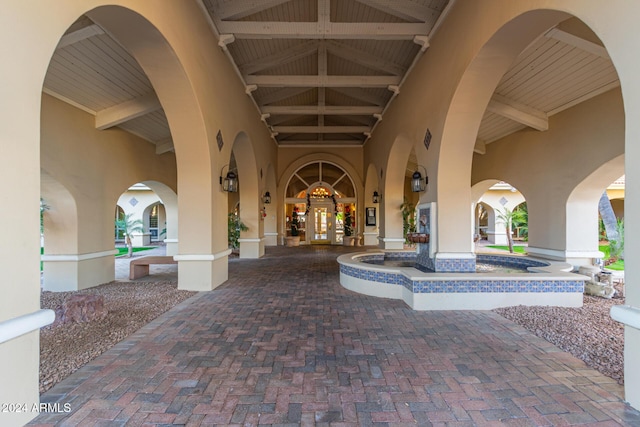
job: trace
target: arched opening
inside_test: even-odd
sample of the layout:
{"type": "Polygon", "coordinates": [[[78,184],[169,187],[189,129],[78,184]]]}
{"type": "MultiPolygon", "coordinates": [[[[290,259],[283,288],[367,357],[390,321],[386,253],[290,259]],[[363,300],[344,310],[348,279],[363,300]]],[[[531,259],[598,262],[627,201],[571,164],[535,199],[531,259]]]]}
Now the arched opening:
{"type": "Polygon", "coordinates": [[[380,180],[384,183],[384,196],[382,200],[382,218],[380,232],[382,236],[381,245],[389,249],[402,249],[405,243],[405,238],[407,230],[407,213],[402,211],[409,211],[414,212],[420,197],[421,193],[411,191],[410,182],[412,175],[422,164],[418,159],[413,141],[405,135],[400,135],[395,140],[391,148],[385,172],[381,174],[380,180]]]}
{"type": "Polygon", "coordinates": [[[264,255],[264,226],[261,206],[260,181],[264,172],[258,168],[252,144],[246,133],[240,132],[235,138],[230,156],[228,170],[237,171],[238,183],[238,193],[227,192],[229,213],[233,213],[237,203],[237,216],[228,218],[235,219],[234,223],[244,225],[234,231],[234,236],[239,233],[237,244],[240,258],[258,258],[264,255]]]}
{"type": "Polygon", "coordinates": [[[358,210],[355,186],[352,179],[342,167],[330,162],[319,161],[304,165],[295,171],[289,179],[286,187],[284,212],[286,237],[294,237],[298,236],[301,244],[340,244],[351,245],[360,244],[360,222],[357,215],[358,210]]]}
{"type": "Polygon", "coordinates": [[[488,180],[478,184],[472,188],[472,195],[484,190],[474,202],[474,216],[475,220],[473,237],[476,244],[476,252],[486,246],[490,249],[507,250],[511,251],[514,247],[514,243],[518,242],[515,252],[524,252],[522,234],[527,228],[526,208],[522,205],[526,205],[524,197],[513,185],[503,181],[488,180]]]}

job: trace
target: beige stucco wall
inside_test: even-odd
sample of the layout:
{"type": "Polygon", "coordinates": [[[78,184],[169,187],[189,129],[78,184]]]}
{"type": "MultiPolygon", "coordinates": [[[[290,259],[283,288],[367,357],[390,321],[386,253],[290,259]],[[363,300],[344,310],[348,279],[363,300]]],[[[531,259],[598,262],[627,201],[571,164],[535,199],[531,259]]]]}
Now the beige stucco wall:
{"type": "MultiPolygon", "coordinates": [[[[78,213],[77,242],[70,241],[65,230],[61,230],[53,224],[46,224],[45,237],[45,253],[87,253],[113,249],[113,218],[116,204],[122,193],[135,183],[150,180],[161,182],[173,189],[177,188],[177,173],[174,153],[156,155],[154,145],[120,129],[111,129],[107,131],[96,130],[93,116],[47,95],[43,95],[42,110],[41,168],[68,190],[76,202],[78,213]]],[[[55,211],[55,200],[46,200],[51,207],[47,217],[55,211]]]]}
{"type": "Polygon", "coordinates": [[[326,154],[336,156],[344,162],[354,168],[358,175],[352,178],[362,181],[364,176],[363,155],[363,147],[329,147],[321,149],[305,147],[281,147],[278,151],[278,166],[277,175],[280,181],[286,181],[291,177],[283,175],[287,167],[301,158],[315,157],[319,159],[324,158],[326,154]]]}
{"type": "MultiPolygon", "coordinates": [[[[376,171],[383,169],[381,191],[391,207],[395,202],[391,196],[402,194],[404,171],[399,159],[415,147],[419,163],[428,169],[430,184],[420,201],[438,201],[438,251],[454,253],[472,252],[470,195],[472,152],[478,125],[497,82],[519,52],[546,29],[573,14],[589,25],[603,41],[619,73],[626,117],[636,117],[640,111],[640,62],[634,52],[640,43],[637,21],[640,3],[625,1],[609,2],[604,10],[601,3],[581,0],[487,0],[482,2],[458,1],[377,128],[360,156],[347,156],[354,148],[339,149],[362,184],[364,165],[373,164],[376,171]],[[428,152],[421,142],[428,127],[433,136],[428,152]],[[395,145],[400,134],[405,142],[395,145]]],[[[228,163],[233,143],[241,133],[249,140],[256,169],[252,175],[245,166],[242,178],[252,180],[250,188],[262,188],[257,170],[274,167],[279,181],[294,157],[305,157],[298,149],[276,149],[257,112],[220,49],[196,2],[163,2],[163,7],[146,0],[117,0],[108,3],[129,6],[135,14],[111,7],[90,12],[92,18],[115,36],[136,57],[151,80],[169,120],[176,151],[180,222],[180,286],[204,290],[212,288],[226,279],[226,218],[227,210],[226,195],[219,189],[218,178],[222,166],[228,163]],[[220,129],[226,144],[219,152],[214,140],[220,129]]],[[[0,210],[0,222],[7,224],[0,246],[0,265],[3,275],[0,321],[38,309],[39,277],[38,203],[40,192],[41,91],[46,69],[58,41],[70,24],[84,12],[108,2],[101,0],[70,0],[55,2],[8,0],[0,17],[0,45],[5,65],[0,68],[3,96],[0,100],[0,145],[5,155],[0,156],[0,179],[9,183],[20,177],[20,186],[4,185],[1,193],[15,208],[0,210]]],[[[38,341],[37,332],[0,345],[0,375],[10,387],[0,387],[0,401],[37,402],[38,341]]],[[[626,210],[635,213],[640,207],[640,171],[635,165],[640,158],[640,121],[630,120],[621,124],[620,96],[608,104],[614,112],[612,134],[623,137],[627,179],[626,210]]],[[[97,204],[110,208],[98,214],[101,221],[112,220],[114,197],[109,183],[99,194],[90,195],[100,175],[87,174],[86,186],[57,171],[57,162],[48,169],[80,197],[79,211],[95,213],[86,203],[94,196],[97,204]]],[[[632,363],[640,357],[640,331],[627,327],[625,341],[625,368],[626,399],[640,407],[640,372],[632,363]]],[[[627,268],[627,304],[640,306],[639,265],[630,261],[627,268]]],[[[640,222],[627,221],[626,258],[633,260],[640,257],[640,222]]],[[[578,154],[561,145],[551,148],[544,165],[550,171],[568,166],[560,161],[578,154]]],[[[577,130],[568,125],[572,114],[576,115],[580,106],[550,119],[550,130],[576,136],[577,130]]],[[[592,173],[599,163],[594,138],[586,134],[581,150],[589,151],[592,157],[583,159],[584,174],[592,173]]],[[[3,424],[22,424],[30,415],[1,414],[3,424]]],[[[562,248],[563,237],[547,236],[536,245],[562,248]]],[[[80,236],[77,244],[84,250],[99,251],[103,243],[86,242],[80,236]]],[[[560,187],[551,201],[559,202],[571,184],[551,184],[560,187]]],[[[567,182],[579,183],[581,171],[573,168],[567,182]]],[[[598,118],[613,112],[591,111],[583,105],[584,114],[596,114],[598,118]]],[[[76,155],[74,166],[83,170],[81,153],[76,155]]],[[[512,137],[535,142],[528,132],[512,137]]],[[[532,201],[531,196],[520,183],[513,182],[532,201]]],[[[90,120],[82,116],[80,124],[89,125],[90,120]]],[[[582,125],[596,126],[583,118],[582,125]]],[[[545,223],[531,224],[541,230],[545,223]]],[[[106,226],[98,234],[108,235],[106,226]]],[[[549,179],[546,174],[535,181],[549,179]]]]}
{"type": "MultiPolygon", "coordinates": [[[[593,193],[594,201],[590,209],[575,213],[568,219],[566,205],[575,187],[603,165],[624,153],[624,115],[620,91],[615,89],[551,117],[548,131],[543,132],[527,129],[487,145],[486,155],[474,154],[472,183],[490,179],[497,179],[511,183],[526,195],[529,212],[529,246],[559,250],[566,250],[568,235],[565,226],[567,221],[575,222],[597,220],[597,201],[604,190],[615,178],[602,180],[599,188],[595,188],[593,193]]],[[[597,250],[597,228],[591,230],[593,239],[590,250],[597,250]]],[[[610,176],[618,177],[625,171],[611,166],[610,176]]]]}

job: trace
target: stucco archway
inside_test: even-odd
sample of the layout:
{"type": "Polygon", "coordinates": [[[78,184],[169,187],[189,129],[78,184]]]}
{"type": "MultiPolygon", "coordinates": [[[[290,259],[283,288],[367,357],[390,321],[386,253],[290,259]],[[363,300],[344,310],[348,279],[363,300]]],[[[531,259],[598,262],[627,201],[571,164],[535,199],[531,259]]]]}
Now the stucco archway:
{"type": "Polygon", "coordinates": [[[248,227],[248,231],[242,231],[239,241],[240,245],[240,258],[258,258],[264,255],[264,224],[261,217],[260,184],[261,178],[258,169],[253,147],[246,133],[242,132],[235,136],[232,149],[238,171],[239,191],[239,202],[240,210],[239,215],[243,223],[248,227]]]}
{"type": "Polygon", "coordinates": [[[542,33],[568,17],[566,13],[550,10],[526,12],[506,23],[493,34],[477,53],[467,68],[457,86],[448,110],[442,133],[442,138],[438,155],[437,186],[438,210],[438,252],[436,257],[451,253],[463,258],[472,257],[472,216],[464,194],[469,194],[469,189],[473,152],[479,127],[486,108],[497,84],[517,56],[521,52],[542,33]]]}
{"type": "Polygon", "coordinates": [[[388,249],[402,249],[404,245],[402,214],[400,207],[404,202],[405,182],[405,175],[410,154],[414,147],[414,143],[408,135],[400,134],[395,139],[389,153],[384,175],[381,179],[383,183],[383,192],[384,196],[381,203],[380,226],[380,245],[388,249]]]}

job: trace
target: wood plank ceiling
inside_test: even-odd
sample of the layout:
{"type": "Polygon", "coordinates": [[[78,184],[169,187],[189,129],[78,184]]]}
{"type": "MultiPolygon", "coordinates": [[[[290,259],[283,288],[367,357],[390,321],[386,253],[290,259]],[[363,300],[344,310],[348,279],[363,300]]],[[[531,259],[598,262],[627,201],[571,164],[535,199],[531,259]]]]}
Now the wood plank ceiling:
{"type": "MultiPolygon", "coordinates": [[[[329,146],[362,145],[367,141],[395,97],[402,92],[402,83],[428,46],[430,38],[442,23],[456,0],[197,0],[201,2],[220,46],[226,53],[276,143],[281,146],[329,146]]],[[[601,42],[586,26],[576,19],[570,19],[543,35],[521,54],[499,84],[482,120],[475,151],[482,154],[487,144],[526,127],[544,131],[548,129],[548,117],[619,85],[617,74],[601,42]]],[[[94,115],[98,130],[117,126],[156,145],[156,153],[162,153],[173,149],[170,130],[163,110],[146,75],[132,56],[101,28],[85,16],[71,26],[59,43],[45,79],[43,91],[94,115]]]]}

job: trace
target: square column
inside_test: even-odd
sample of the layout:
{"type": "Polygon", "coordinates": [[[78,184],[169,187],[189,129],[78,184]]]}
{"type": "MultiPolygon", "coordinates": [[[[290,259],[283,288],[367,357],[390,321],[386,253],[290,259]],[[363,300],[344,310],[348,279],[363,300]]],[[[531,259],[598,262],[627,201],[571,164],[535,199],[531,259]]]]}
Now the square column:
{"type": "Polygon", "coordinates": [[[113,281],[115,277],[115,259],[116,249],[106,251],[83,254],[47,254],[40,256],[43,263],[43,289],[48,291],[59,292],[80,290],[88,288],[113,281]]]}
{"type": "Polygon", "coordinates": [[[238,240],[240,244],[240,258],[247,258],[252,259],[259,258],[264,256],[265,250],[265,238],[241,238],[238,240]]]}
{"type": "Polygon", "coordinates": [[[228,256],[232,251],[228,249],[216,254],[180,254],[174,256],[174,260],[178,261],[178,288],[183,290],[200,291],[208,291],[214,289],[223,283],[228,279],[228,256]]]}

